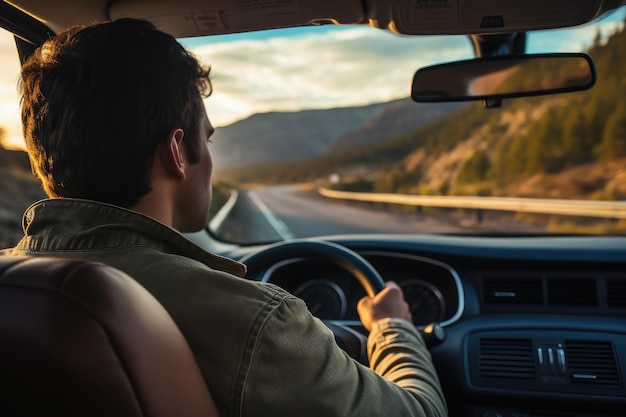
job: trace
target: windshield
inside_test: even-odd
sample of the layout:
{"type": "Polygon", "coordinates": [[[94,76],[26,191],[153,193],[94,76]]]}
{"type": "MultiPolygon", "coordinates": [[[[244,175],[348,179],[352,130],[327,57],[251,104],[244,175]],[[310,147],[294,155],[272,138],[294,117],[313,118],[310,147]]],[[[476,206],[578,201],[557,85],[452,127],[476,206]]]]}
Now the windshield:
{"type": "MultiPolygon", "coordinates": [[[[505,100],[500,108],[486,109],[482,102],[416,103],[410,99],[411,80],[417,68],[475,57],[468,36],[402,36],[369,27],[320,26],[186,39],[180,41],[212,69],[213,94],[205,100],[208,115],[216,130],[210,146],[214,167],[210,232],[216,239],[241,244],[248,244],[314,236],[353,233],[434,233],[495,235],[506,234],[625,234],[626,228],[626,33],[624,29],[625,7],[589,25],[527,34],[527,53],[588,52],[596,63],[598,81],[590,91],[505,100]]],[[[1,123],[4,148],[22,151],[15,87],[19,65],[15,55],[11,70],[2,70],[3,108],[1,123]]],[[[3,196],[12,193],[2,224],[17,222],[25,206],[43,196],[38,186],[32,189],[26,160],[20,156],[20,166],[4,167],[5,174],[21,179],[19,185],[4,185],[3,196]]],[[[17,55],[11,37],[2,33],[1,50],[17,55]]],[[[12,244],[10,236],[3,245],[12,244]]]]}
{"type": "Polygon", "coordinates": [[[415,103],[408,98],[412,77],[416,68],[474,57],[469,38],[461,36],[414,37],[396,35],[371,28],[317,27],[184,40],[186,45],[213,67],[215,93],[206,101],[209,117],[218,128],[211,146],[215,168],[215,211],[227,204],[211,224],[213,234],[220,239],[244,244],[339,233],[575,234],[623,234],[625,230],[626,171],[625,93],[625,61],[624,9],[583,27],[532,33],[527,36],[527,53],[587,52],[595,59],[599,81],[590,91],[504,101],[501,108],[486,109],[482,102],[460,103],[415,103]]]}

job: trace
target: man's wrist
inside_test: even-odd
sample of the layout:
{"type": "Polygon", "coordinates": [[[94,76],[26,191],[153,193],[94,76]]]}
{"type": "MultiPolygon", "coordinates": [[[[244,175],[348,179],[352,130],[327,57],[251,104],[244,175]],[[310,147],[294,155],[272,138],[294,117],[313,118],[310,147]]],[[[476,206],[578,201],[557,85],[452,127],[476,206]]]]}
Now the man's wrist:
{"type": "Polygon", "coordinates": [[[368,344],[373,343],[380,345],[387,345],[401,340],[404,341],[413,341],[420,344],[424,344],[423,339],[419,332],[413,324],[404,319],[391,317],[378,320],[374,322],[368,339],[368,344]]]}

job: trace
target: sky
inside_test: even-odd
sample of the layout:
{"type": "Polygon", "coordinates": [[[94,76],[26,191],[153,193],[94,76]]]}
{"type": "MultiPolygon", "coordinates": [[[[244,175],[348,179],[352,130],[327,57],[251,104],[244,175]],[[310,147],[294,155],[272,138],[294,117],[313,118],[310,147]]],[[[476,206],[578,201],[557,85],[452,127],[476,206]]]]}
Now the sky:
{"type": "MultiPolygon", "coordinates": [[[[408,97],[412,76],[417,69],[428,65],[473,57],[469,39],[459,36],[431,36],[409,37],[367,27],[342,27],[324,26],[211,37],[187,39],[180,41],[206,65],[210,65],[214,92],[205,102],[209,117],[215,127],[227,125],[256,113],[356,106],[408,97]]],[[[598,30],[606,37],[623,26],[626,6],[594,23],[575,28],[533,33],[527,39],[527,53],[553,52],[579,52],[588,47],[595,37],[598,30]]],[[[19,69],[19,64],[12,37],[0,30],[0,125],[7,131],[7,146],[23,148],[21,128],[19,120],[19,100],[16,87],[19,69]]]]}

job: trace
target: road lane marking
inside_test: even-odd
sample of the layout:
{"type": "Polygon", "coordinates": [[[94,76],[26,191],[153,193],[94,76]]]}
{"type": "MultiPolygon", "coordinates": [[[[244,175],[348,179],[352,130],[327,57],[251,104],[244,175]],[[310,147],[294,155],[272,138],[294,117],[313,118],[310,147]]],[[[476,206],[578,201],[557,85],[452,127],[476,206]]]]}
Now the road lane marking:
{"type": "Polygon", "coordinates": [[[227,201],[220,209],[209,223],[209,229],[217,233],[220,232],[223,224],[226,219],[237,202],[238,194],[237,190],[233,189],[229,198],[227,201]]]}
{"type": "Polygon", "coordinates": [[[254,191],[250,191],[249,194],[251,201],[256,205],[272,227],[280,237],[284,240],[290,240],[295,238],[295,236],[287,226],[265,205],[254,191]]]}

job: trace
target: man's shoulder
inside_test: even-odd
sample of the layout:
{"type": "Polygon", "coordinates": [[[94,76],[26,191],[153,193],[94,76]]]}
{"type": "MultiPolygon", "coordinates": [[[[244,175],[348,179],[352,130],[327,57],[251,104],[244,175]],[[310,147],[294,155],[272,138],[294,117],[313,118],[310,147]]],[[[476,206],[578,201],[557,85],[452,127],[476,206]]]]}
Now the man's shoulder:
{"type": "MultiPolygon", "coordinates": [[[[214,294],[212,298],[218,296],[229,296],[235,294],[241,299],[246,299],[250,302],[273,302],[280,303],[286,299],[294,298],[292,294],[275,285],[259,282],[236,276],[226,271],[212,268],[197,260],[179,255],[153,252],[144,257],[144,266],[135,274],[137,280],[147,287],[158,284],[173,287],[185,288],[190,291],[197,291],[214,294]]],[[[134,269],[132,268],[120,268],[124,269],[134,269]]]]}

